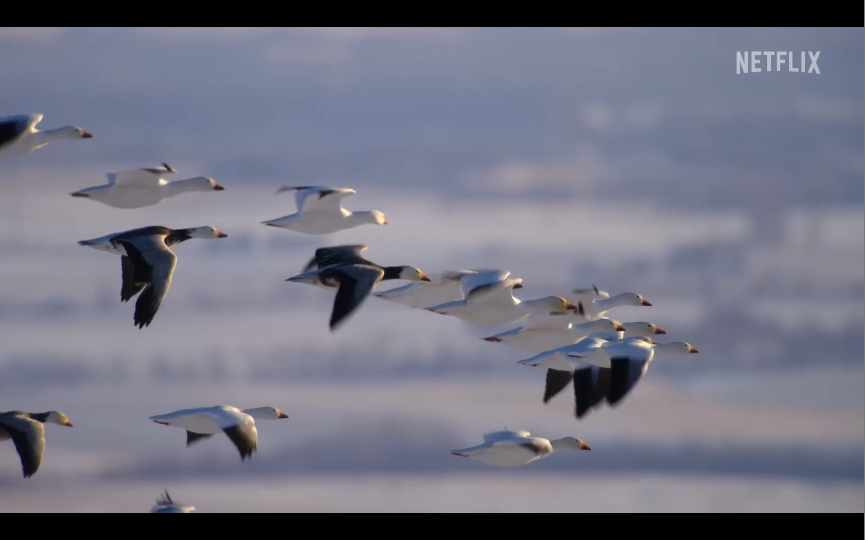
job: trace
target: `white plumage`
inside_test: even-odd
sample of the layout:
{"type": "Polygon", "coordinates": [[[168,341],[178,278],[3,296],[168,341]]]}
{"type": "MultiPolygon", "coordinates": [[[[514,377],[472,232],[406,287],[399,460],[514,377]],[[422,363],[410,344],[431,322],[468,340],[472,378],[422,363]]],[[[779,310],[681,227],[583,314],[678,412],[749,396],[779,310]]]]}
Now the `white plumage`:
{"type": "Polygon", "coordinates": [[[109,184],[87,188],[71,193],[72,197],[88,198],[116,208],[129,209],[145,207],[155,205],[179,194],[196,191],[221,191],[226,189],[211,178],[202,176],[169,182],[163,177],[177,172],[164,162],[161,167],[135,169],[106,174],[109,184]]]}
{"type": "Polygon", "coordinates": [[[76,126],[67,126],[55,129],[42,131],[34,127],[43,120],[43,113],[16,115],[0,118],[0,157],[15,157],[28,154],[35,150],[43,147],[53,141],[67,139],[74,140],[92,138],[93,135],[76,126]]]}
{"type": "Polygon", "coordinates": [[[384,225],[388,223],[383,213],[377,210],[352,212],[342,207],[342,199],[356,193],[355,189],[333,188],[318,186],[284,186],[276,192],[295,191],[297,213],[262,222],[267,225],[291,230],[302,233],[319,235],[332,233],[366,224],[384,225]]]}
{"type": "Polygon", "coordinates": [[[505,430],[488,433],[483,436],[484,443],[476,446],[452,451],[451,454],[472,459],[490,465],[502,467],[514,467],[521,466],[545,457],[558,450],[592,450],[589,446],[581,440],[573,437],[551,440],[538,437],[532,437],[528,431],[522,430],[511,431],[505,430]]]}

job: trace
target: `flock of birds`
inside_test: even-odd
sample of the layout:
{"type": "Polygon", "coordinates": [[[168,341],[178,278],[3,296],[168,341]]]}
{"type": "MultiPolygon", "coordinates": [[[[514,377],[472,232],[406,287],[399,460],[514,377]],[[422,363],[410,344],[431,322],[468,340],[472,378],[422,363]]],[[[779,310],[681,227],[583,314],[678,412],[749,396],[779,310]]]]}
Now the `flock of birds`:
{"type": "MultiPolygon", "coordinates": [[[[523,300],[514,296],[514,290],[523,288],[523,280],[497,269],[443,271],[433,279],[412,265],[382,266],[363,257],[366,245],[344,245],[318,248],[302,272],[285,281],[314,285],[335,294],[328,327],[335,332],[369,296],[453,317],[478,325],[496,325],[523,322],[519,327],[481,339],[536,354],[517,363],[546,369],[544,403],[572,384],[577,419],[603,405],[618,406],[646,372],[655,356],[698,353],[688,342],[657,343],[652,337],[667,332],[650,322],[620,322],[606,316],[620,306],[652,306],[643,296],[630,292],[612,295],[595,287],[576,289],[565,295],[523,300]],[[409,284],[373,293],[376,285],[386,280],[407,280],[409,284]]],[[[121,303],[138,296],[132,318],[139,330],[151,325],[170,288],[177,258],[171,248],[189,239],[225,239],[228,235],[210,226],[172,229],[164,226],[150,226],[81,241],[77,244],[121,256],[121,303]]],[[[77,190],[70,195],[91,200],[116,208],[129,209],[148,207],[187,192],[226,190],[211,178],[202,176],[176,181],[165,180],[176,171],[164,162],[162,166],[107,173],[108,184],[77,190]]],[[[349,212],[341,203],[356,190],[318,186],[284,186],[276,192],[294,192],[298,212],[261,223],[306,234],[325,235],[366,224],[387,225],[385,215],[378,210],[349,212]]],[[[215,406],[180,410],[150,417],[156,423],[186,430],[188,445],[223,432],[237,448],[243,461],[257,449],[256,419],[285,419],[288,415],[271,406],[242,410],[229,406],[215,406]]],[[[450,452],[490,465],[505,467],[521,466],[561,450],[590,450],[589,445],[576,437],[548,440],[518,429],[484,433],[483,444],[450,452]]],[[[45,450],[44,423],[73,426],[62,412],[32,413],[15,411],[0,413],[0,440],[13,439],[26,478],[36,473],[45,450]]],[[[41,113],[0,118],[0,157],[22,156],[55,140],[92,138],[91,134],[74,125],[40,132],[35,126],[43,119],[41,113]]],[[[194,507],[174,503],[166,492],[151,512],[192,512],[194,507]]]]}

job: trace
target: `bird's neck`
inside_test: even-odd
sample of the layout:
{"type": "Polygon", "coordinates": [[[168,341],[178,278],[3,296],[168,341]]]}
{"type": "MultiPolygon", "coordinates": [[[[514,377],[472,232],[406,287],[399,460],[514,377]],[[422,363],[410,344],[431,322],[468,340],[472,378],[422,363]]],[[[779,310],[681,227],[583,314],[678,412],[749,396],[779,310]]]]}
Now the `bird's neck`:
{"type": "Polygon", "coordinates": [[[594,300],[593,304],[594,308],[593,312],[606,311],[615,307],[624,306],[627,302],[625,294],[620,294],[608,298],[598,299],[594,300]]]}
{"type": "Polygon", "coordinates": [[[398,266],[392,266],[390,267],[384,267],[384,274],[382,280],[401,279],[400,276],[402,268],[398,266]]]}
{"type": "Polygon", "coordinates": [[[33,141],[41,144],[56,140],[73,138],[62,128],[50,129],[52,130],[37,131],[29,134],[33,141]]]}
{"type": "Polygon", "coordinates": [[[36,420],[42,423],[46,422],[49,415],[49,413],[45,412],[47,413],[33,413],[29,415],[32,419],[36,420]]]}
{"type": "Polygon", "coordinates": [[[598,319],[600,320],[588,321],[577,325],[578,327],[583,328],[591,333],[599,333],[612,334],[617,332],[608,332],[609,328],[608,322],[604,319],[598,319]]]}
{"type": "Polygon", "coordinates": [[[565,439],[556,439],[550,441],[553,451],[557,451],[566,450],[571,448],[568,443],[565,439]]]}
{"type": "Polygon", "coordinates": [[[342,215],[352,223],[356,223],[358,225],[372,223],[376,223],[375,219],[371,212],[367,211],[356,211],[352,212],[345,209],[341,209],[342,215]]]}
{"type": "Polygon", "coordinates": [[[679,344],[674,342],[675,343],[670,343],[660,344],[653,346],[654,353],[654,357],[668,355],[684,354],[686,353],[679,344]]]}
{"type": "Polygon", "coordinates": [[[212,186],[203,184],[198,178],[189,178],[191,179],[180,180],[169,182],[163,186],[167,192],[169,197],[177,195],[182,193],[194,191],[208,191],[212,190],[212,186]]]}
{"type": "MultiPolygon", "coordinates": [[[[550,314],[551,308],[545,303],[544,299],[539,299],[522,301],[515,297],[514,298],[514,304],[525,312],[533,314],[535,313],[548,315],[552,317],[558,317],[558,314],[550,314]]],[[[562,321],[567,320],[563,313],[562,321]]]]}
{"type": "Polygon", "coordinates": [[[273,416],[263,414],[264,411],[261,409],[270,410],[266,408],[259,408],[245,409],[240,412],[246,414],[257,420],[268,419],[273,419],[273,416]]]}
{"type": "Polygon", "coordinates": [[[177,229],[172,231],[165,237],[165,244],[170,247],[172,245],[188,240],[192,238],[191,233],[189,229],[177,229]]]}

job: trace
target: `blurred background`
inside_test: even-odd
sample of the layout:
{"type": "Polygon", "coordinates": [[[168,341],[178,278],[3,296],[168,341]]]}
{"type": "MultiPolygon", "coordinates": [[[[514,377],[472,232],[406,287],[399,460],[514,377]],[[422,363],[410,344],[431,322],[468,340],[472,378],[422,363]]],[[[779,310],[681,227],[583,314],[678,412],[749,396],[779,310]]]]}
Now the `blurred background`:
{"type": "Polygon", "coordinates": [[[38,474],[25,481],[12,442],[0,443],[0,511],[147,511],[163,490],[200,511],[864,511],[863,472],[863,337],[863,221],[863,29],[670,29],[202,28],[110,29],[0,28],[0,115],[43,112],[42,130],[74,124],[94,133],[93,140],[56,142],[27,156],[0,160],[0,410],[64,411],[76,427],[46,426],[47,450],[38,474]],[[619,308],[608,314],[621,321],[650,321],[669,331],[660,341],[688,340],[701,354],[659,359],[620,407],[598,409],[577,422],[569,390],[543,405],[544,371],[515,364],[530,354],[478,339],[518,325],[482,327],[371,297],[336,334],[327,327],[333,296],[321,289],[283,281],[299,272],[318,246],[367,243],[369,259],[384,265],[415,265],[430,274],[456,269],[501,267],[526,280],[518,296],[528,299],[594,285],[613,294],[637,291],[654,307],[619,308]],[[174,249],[179,258],[172,287],[152,326],[141,331],[132,325],[134,305],[119,303],[119,257],[80,247],[76,241],[155,224],[176,228],[210,225],[230,234],[226,240],[188,242],[174,249]],[[184,431],[153,424],[149,415],[214,404],[279,407],[291,416],[284,422],[258,422],[259,452],[242,464],[234,445],[221,436],[186,449],[184,431]],[[121,211],[68,193],[105,182],[105,172],[158,165],[163,160],[179,171],[171,180],[206,175],[227,187],[224,192],[186,194],[149,208],[121,211]],[[294,196],[274,193],[281,184],[353,187],[347,209],[384,211],[389,226],[368,225],[326,236],[310,236],[259,224],[295,212],[294,196]],[[556,454],[518,469],[501,469],[451,456],[449,450],[479,444],[483,432],[507,427],[549,438],[577,436],[594,451],[556,454]],[[819,73],[735,73],[736,50],[820,51],[819,73]]]}

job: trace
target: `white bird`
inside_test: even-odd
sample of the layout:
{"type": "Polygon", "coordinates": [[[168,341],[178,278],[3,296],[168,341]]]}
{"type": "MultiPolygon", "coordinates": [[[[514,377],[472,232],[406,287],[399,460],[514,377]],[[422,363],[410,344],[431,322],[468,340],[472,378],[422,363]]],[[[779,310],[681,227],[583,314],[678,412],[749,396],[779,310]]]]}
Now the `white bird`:
{"type": "Polygon", "coordinates": [[[700,352],[687,342],[673,342],[659,345],[648,337],[609,342],[594,338],[587,338],[573,345],[542,353],[516,363],[530,366],[548,368],[544,398],[544,404],[572,381],[576,398],[575,411],[576,418],[581,418],[592,408],[600,405],[605,401],[611,406],[616,406],[630,391],[645,374],[655,355],[691,354],[700,352]]]}
{"type": "Polygon", "coordinates": [[[586,315],[594,319],[604,315],[608,311],[616,307],[631,306],[653,306],[643,296],[632,292],[627,292],[604,298],[597,298],[585,304],[586,315]]]}
{"type": "Polygon", "coordinates": [[[196,509],[194,506],[186,505],[173,501],[167,491],[156,501],[156,505],[151,509],[151,513],[194,513],[196,509]]]}
{"type": "Polygon", "coordinates": [[[649,337],[655,335],[663,335],[668,332],[660,328],[655,324],[643,321],[633,322],[621,323],[625,331],[619,330],[612,332],[605,331],[603,332],[596,332],[589,335],[589,337],[603,339],[609,341],[618,341],[629,338],[640,337],[649,337]]]}
{"type": "Polygon", "coordinates": [[[566,437],[561,439],[551,440],[538,437],[532,437],[528,431],[523,430],[511,431],[506,430],[484,434],[484,443],[477,446],[452,451],[451,454],[472,459],[490,465],[502,467],[517,467],[545,457],[556,451],[567,450],[592,450],[587,444],[578,438],[566,437]]]}
{"type": "MultiPolygon", "coordinates": [[[[594,333],[623,331],[627,328],[617,321],[604,317],[599,319],[578,324],[572,323],[566,320],[558,322],[562,317],[549,316],[551,317],[529,317],[523,326],[481,339],[490,342],[496,342],[511,347],[530,352],[542,352],[573,344],[594,333]]],[[[578,312],[582,307],[582,303],[578,303],[578,312]]]]}
{"type": "Polygon", "coordinates": [[[334,302],[329,325],[332,332],[349,315],[355,311],[370,294],[374,286],[383,280],[402,279],[417,281],[431,281],[418,268],[410,266],[380,266],[362,257],[361,253],[369,247],[364,245],[345,245],[317,249],[314,258],[307,266],[304,273],[287,279],[285,281],[308,283],[324,288],[338,288],[334,302]]]}
{"type": "Polygon", "coordinates": [[[20,459],[23,475],[26,479],[37,472],[44,454],[46,443],[44,436],[44,423],[50,423],[63,426],[72,427],[73,425],[62,412],[54,411],[43,413],[30,413],[19,411],[11,411],[7,412],[0,412],[0,441],[12,439],[20,459]]]}
{"type": "Polygon", "coordinates": [[[522,288],[522,279],[509,278],[510,273],[506,271],[486,271],[462,277],[461,284],[464,299],[445,303],[425,309],[436,313],[455,316],[463,320],[476,324],[485,325],[504,324],[517,321],[534,314],[544,314],[554,316],[563,315],[577,307],[561,297],[551,296],[532,300],[522,301],[513,296],[513,289],[522,288]]]}
{"type": "Polygon", "coordinates": [[[296,192],[297,213],[267,221],[261,222],[267,225],[292,230],[303,233],[321,235],[355,227],[365,224],[387,225],[388,223],[383,213],[377,210],[352,212],[342,207],[342,199],[357,192],[353,189],[339,189],[320,186],[299,186],[295,187],[283,186],[276,192],[292,191],[296,192]]]}
{"type": "Polygon", "coordinates": [[[175,173],[175,169],[163,162],[161,167],[143,168],[106,174],[109,184],[87,188],[71,193],[73,197],[88,198],[116,208],[130,209],[150,206],[158,204],[167,199],[183,193],[198,191],[220,191],[226,189],[211,178],[202,176],[170,182],[163,177],[175,173]]]}
{"type": "Polygon", "coordinates": [[[122,282],[121,289],[121,301],[126,302],[144,289],[137,301],[134,316],[134,324],[141,329],[151,323],[170,287],[177,258],[169,247],[192,238],[224,238],[228,236],[212,227],[200,227],[174,230],[161,226],[151,226],[104,236],[96,239],[78,241],[79,245],[121,255],[122,282]]]}
{"type": "Polygon", "coordinates": [[[70,139],[76,140],[92,138],[93,135],[76,126],[67,126],[55,129],[42,131],[34,127],[43,120],[43,114],[37,112],[36,114],[16,115],[0,118],[0,157],[14,157],[28,154],[37,149],[45,146],[50,142],[57,140],[70,139]]]}
{"type": "Polygon", "coordinates": [[[224,405],[181,410],[161,415],[150,416],[150,419],[159,424],[184,428],[187,432],[187,447],[198,441],[220,433],[225,433],[236,447],[240,453],[242,461],[250,457],[257,449],[258,436],[255,424],[255,419],[285,419],[290,417],[278,409],[267,406],[250,409],[240,410],[234,407],[224,405]]]}
{"type": "Polygon", "coordinates": [[[416,281],[409,284],[384,291],[373,293],[375,297],[409,306],[413,308],[422,309],[448,302],[459,300],[463,298],[460,282],[463,276],[477,273],[477,271],[469,270],[445,271],[437,278],[431,278],[431,281],[416,281]]]}
{"type": "MultiPolygon", "coordinates": [[[[579,323],[598,319],[606,315],[607,312],[617,307],[632,306],[652,306],[647,300],[637,293],[628,292],[609,297],[603,297],[599,295],[593,299],[583,296],[584,300],[577,300],[582,302],[584,307],[584,313],[580,313],[576,311],[569,312],[567,318],[570,322],[579,323]]],[[[581,295],[566,295],[570,298],[577,298],[581,295]]],[[[543,318],[543,314],[538,314],[537,317],[543,318]]]]}

